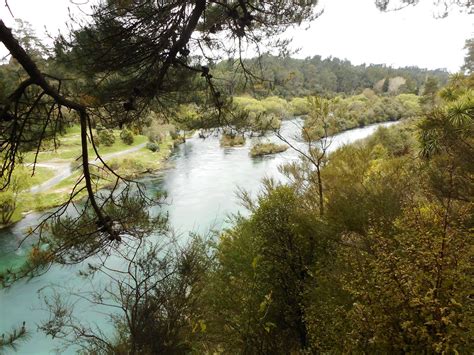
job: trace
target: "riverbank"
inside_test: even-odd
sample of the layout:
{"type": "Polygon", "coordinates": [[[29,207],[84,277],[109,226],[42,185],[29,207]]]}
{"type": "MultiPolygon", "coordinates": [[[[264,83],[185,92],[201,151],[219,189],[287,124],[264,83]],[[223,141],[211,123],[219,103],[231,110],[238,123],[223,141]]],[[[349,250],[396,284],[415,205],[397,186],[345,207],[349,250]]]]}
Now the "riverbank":
{"type": "Polygon", "coordinates": [[[332,136],[339,133],[356,128],[361,128],[372,124],[397,121],[417,116],[421,109],[418,102],[418,96],[411,94],[401,94],[397,96],[378,96],[368,90],[364,90],[364,93],[344,98],[340,97],[330,100],[318,97],[312,97],[308,98],[307,103],[308,115],[306,116],[304,125],[302,128],[302,137],[307,141],[314,141],[322,138],[325,136],[332,136]]]}
{"type": "MultiPolygon", "coordinates": [[[[248,139],[245,146],[237,148],[220,148],[219,137],[211,136],[203,140],[196,137],[177,147],[168,160],[172,168],[164,170],[161,174],[140,179],[145,184],[147,193],[153,196],[160,192],[166,192],[168,203],[153,208],[154,213],[168,214],[169,224],[176,234],[184,237],[191,233],[198,233],[205,236],[210,230],[218,231],[229,226],[229,214],[246,213],[235,193],[238,187],[245,188],[253,197],[261,191],[263,178],[268,177],[284,182],[285,177],[279,170],[279,166],[299,159],[299,154],[291,148],[282,153],[258,159],[250,158],[249,152],[253,144],[259,142],[259,138],[248,139]]],[[[21,344],[21,354],[47,354],[60,344],[58,339],[46,336],[34,326],[49,318],[42,310],[41,299],[33,296],[40,289],[45,289],[52,284],[60,284],[66,289],[76,289],[86,293],[92,286],[78,276],[78,272],[87,267],[87,263],[66,267],[54,264],[48,272],[33,279],[29,282],[21,281],[12,286],[8,291],[1,291],[2,306],[0,312],[1,321],[7,326],[21,324],[25,319],[31,336],[28,342],[21,344]]],[[[4,266],[20,265],[29,250],[28,242],[18,246],[28,228],[35,225],[42,216],[34,213],[10,228],[0,231],[0,259],[4,266]]],[[[391,124],[382,124],[344,132],[334,137],[329,151],[367,137],[381,127],[391,124]]],[[[281,133],[290,140],[291,144],[302,150],[307,149],[307,143],[295,138],[300,136],[301,120],[296,119],[291,121],[283,121],[281,133]]],[[[80,320],[99,325],[106,333],[112,329],[101,311],[87,306],[79,314],[80,320]]],[[[282,142],[273,135],[267,138],[276,143],[282,142]]],[[[98,278],[93,280],[96,285],[103,281],[98,278]]],[[[67,354],[75,354],[71,349],[67,354]]]]}
{"type": "MultiPolygon", "coordinates": [[[[31,177],[27,175],[30,187],[18,194],[15,209],[9,223],[0,225],[0,229],[8,228],[21,220],[30,213],[43,211],[60,206],[70,199],[72,190],[78,183],[81,176],[80,163],[70,158],[76,152],[68,145],[55,155],[49,152],[43,152],[39,159],[54,158],[46,161],[40,160],[35,169],[35,174],[31,177]]],[[[158,145],[158,149],[154,152],[146,148],[147,136],[135,136],[135,143],[129,146],[119,143],[100,150],[101,157],[114,172],[126,179],[136,179],[145,174],[152,174],[162,170],[176,144],[170,136],[166,136],[158,145]]],[[[115,184],[115,176],[102,165],[97,159],[91,161],[91,171],[96,178],[94,184],[96,190],[107,188],[115,184]]],[[[71,201],[78,201],[85,197],[87,193],[83,190],[73,197],[71,201]]],[[[26,163],[26,169],[32,174],[32,163],[26,163]]],[[[28,153],[24,156],[27,162],[35,158],[28,153]]],[[[71,140],[70,134],[64,139],[71,140]]]]}

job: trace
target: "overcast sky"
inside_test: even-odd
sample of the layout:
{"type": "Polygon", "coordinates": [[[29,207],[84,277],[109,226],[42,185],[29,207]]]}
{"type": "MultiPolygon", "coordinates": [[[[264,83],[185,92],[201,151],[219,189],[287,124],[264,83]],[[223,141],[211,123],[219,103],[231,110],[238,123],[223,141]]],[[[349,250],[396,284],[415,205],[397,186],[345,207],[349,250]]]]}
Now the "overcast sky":
{"type": "MultiPolygon", "coordinates": [[[[338,57],[342,59],[348,59],[355,64],[366,63],[383,63],[395,66],[406,66],[415,65],[432,69],[439,68],[446,68],[451,71],[457,71],[463,63],[464,53],[464,41],[474,35],[474,15],[461,14],[455,9],[444,19],[434,19],[432,0],[422,0],[420,5],[393,12],[383,13],[377,10],[373,0],[320,0],[319,8],[324,8],[324,13],[310,25],[308,30],[291,30],[292,46],[301,49],[296,56],[302,58],[315,55],[338,57]]],[[[14,16],[31,23],[40,37],[45,35],[45,27],[52,33],[56,33],[58,28],[65,29],[64,23],[68,14],[68,7],[75,7],[74,3],[87,3],[88,0],[27,0],[8,0],[14,16]]],[[[12,25],[14,20],[6,8],[2,6],[0,10],[0,17],[8,25],[12,25]]]]}

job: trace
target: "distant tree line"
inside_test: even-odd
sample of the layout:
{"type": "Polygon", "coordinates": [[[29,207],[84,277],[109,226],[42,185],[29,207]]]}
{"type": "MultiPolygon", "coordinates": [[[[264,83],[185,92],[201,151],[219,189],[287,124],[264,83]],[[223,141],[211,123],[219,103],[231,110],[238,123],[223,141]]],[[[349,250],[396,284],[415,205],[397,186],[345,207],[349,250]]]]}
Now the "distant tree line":
{"type": "Polygon", "coordinates": [[[368,64],[354,65],[348,60],[343,60],[333,57],[323,58],[318,55],[304,59],[275,57],[270,55],[265,55],[260,58],[247,59],[243,61],[243,69],[237,67],[237,60],[231,59],[217,63],[212,69],[215,73],[215,77],[220,79],[228,95],[237,95],[248,93],[258,96],[275,95],[285,97],[294,97],[321,94],[327,95],[335,93],[358,94],[366,88],[371,88],[381,93],[411,93],[418,94],[423,88],[428,77],[434,78],[442,85],[446,84],[449,74],[446,69],[429,70],[416,67],[395,68],[381,64],[368,64]],[[248,74],[245,70],[254,74],[248,74]]]}

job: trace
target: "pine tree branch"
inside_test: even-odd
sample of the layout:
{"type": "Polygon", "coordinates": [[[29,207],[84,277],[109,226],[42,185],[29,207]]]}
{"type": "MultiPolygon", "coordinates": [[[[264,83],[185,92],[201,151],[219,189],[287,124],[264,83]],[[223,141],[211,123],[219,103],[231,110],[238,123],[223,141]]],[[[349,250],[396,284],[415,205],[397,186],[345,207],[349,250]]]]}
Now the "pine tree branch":
{"type": "Polygon", "coordinates": [[[27,86],[34,84],[38,86],[59,105],[66,107],[77,112],[80,118],[81,136],[82,164],[86,187],[89,199],[94,210],[101,225],[103,225],[113,238],[118,238],[112,228],[111,224],[104,215],[96,200],[92,185],[92,181],[89,166],[87,134],[88,126],[88,114],[85,106],[74,101],[70,100],[63,96],[48,83],[45,76],[15,38],[9,28],[0,19],[0,40],[23,68],[29,76],[28,80],[24,81],[14,93],[13,99],[19,99],[15,96],[21,96],[27,86]]]}

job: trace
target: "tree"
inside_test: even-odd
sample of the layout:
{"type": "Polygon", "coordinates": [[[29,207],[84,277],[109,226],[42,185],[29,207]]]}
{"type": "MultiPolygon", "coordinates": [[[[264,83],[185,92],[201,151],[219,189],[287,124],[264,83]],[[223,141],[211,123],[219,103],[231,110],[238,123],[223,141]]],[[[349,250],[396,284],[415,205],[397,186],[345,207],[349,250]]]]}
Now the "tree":
{"type": "Polygon", "coordinates": [[[389,90],[389,79],[387,78],[386,77],[383,83],[382,90],[383,93],[387,93],[389,90]]]}
{"type": "Polygon", "coordinates": [[[426,109],[428,109],[433,108],[436,103],[436,97],[439,86],[438,82],[435,78],[431,77],[428,77],[425,82],[423,89],[422,96],[420,100],[421,105],[426,109]]]}
{"type": "Polygon", "coordinates": [[[126,144],[128,145],[132,145],[134,141],[133,133],[129,129],[125,128],[121,131],[120,136],[121,140],[126,144]]]}
{"type": "MultiPolygon", "coordinates": [[[[94,121],[103,122],[110,126],[115,117],[125,116],[127,120],[134,120],[153,102],[161,105],[183,99],[188,91],[204,89],[206,99],[215,111],[214,117],[221,121],[226,113],[225,100],[214,82],[210,69],[212,61],[208,51],[221,46],[240,54],[244,43],[257,46],[281,33],[290,25],[313,18],[316,1],[308,1],[291,4],[284,1],[272,1],[263,3],[249,0],[228,2],[199,0],[192,4],[186,1],[162,2],[109,0],[101,2],[93,8],[91,22],[72,32],[69,38],[60,37],[55,46],[58,62],[69,63],[71,74],[81,74],[80,87],[71,88],[66,81],[42,71],[4,23],[0,21],[0,39],[24,70],[21,82],[2,104],[0,116],[1,132],[2,177],[6,177],[3,189],[10,183],[13,171],[18,163],[18,154],[28,142],[39,147],[49,127],[55,135],[54,129],[64,120],[63,108],[71,110],[80,124],[81,130],[83,183],[88,196],[88,205],[93,209],[96,219],[84,213],[76,217],[77,224],[89,223],[91,236],[106,243],[122,240],[120,233],[126,233],[125,229],[116,230],[114,217],[105,214],[104,203],[95,191],[89,164],[89,144],[93,148],[104,168],[114,172],[99,156],[91,132],[94,121]],[[40,126],[40,135],[33,140],[25,137],[32,125],[40,126]],[[220,35],[229,36],[225,41],[220,40],[220,35]]],[[[129,186],[130,182],[115,174],[116,178],[129,186]]],[[[67,249],[58,246],[58,253],[67,253],[67,249]]],[[[117,197],[112,193],[105,201],[113,200],[117,197]]],[[[71,194],[71,199],[78,193],[75,189],[71,194]]],[[[84,258],[91,254],[85,253],[84,258]]],[[[96,247],[101,248],[100,242],[96,247]]]]}
{"type": "Polygon", "coordinates": [[[47,55],[48,51],[47,47],[43,44],[37,36],[31,24],[27,22],[20,19],[15,19],[15,23],[14,36],[18,39],[21,46],[35,61],[43,61],[47,55]]]}
{"type": "Polygon", "coordinates": [[[188,353],[198,344],[203,332],[202,313],[200,308],[203,283],[209,263],[205,243],[197,238],[179,246],[171,233],[161,230],[163,234],[159,243],[144,238],[122,249],[120,253],[120,265],[91,263],[79,273],[84,279],[101,278],[101,284],[90,291],[79,290],[75,291],[63,290],[59,287],[53,289],[52,296],[47,296],[51,290],[45,289],[41,294],[44,298],[44,305],[49,312],[49,319],[40,324],[40,329],[48,336],[60,339],[63,345],[63,351],[72,345],[88,353],[143,354],[165,354],[188,353]],[[110,309],[109,316],[115,331],[113,336],[107,335],[98,327],[78,320],[74,306],[78,300],[86,301],[90,308],[110,309]]]}
{"type": "Polygon", "coordinates": [[[288,353],[309,349],[309,336],[305,317],[306,289],[315,282],[311,271],[316,258],[320,255],[325,241],[322,237],[318,239],[320,226],[313,212],[302,205],[301,197],[293,187],[273,185],[271,181],[266,181],[266,191],[256,200],[249,200],[247,194],[243,197],[253,214],[248,218],[237,216],[235,226],[224,232],[217,248],[215,271],[211,273],[204,295],[209,302],[210,307],[206,316],[210,341],[215,349],[223,348],[224,352],[261,353],[288,353]]]}
{"type": "Polygon", "coordinates": [[[10,184],[6,190],[0,191],[0,225],[8,225],[11,221],[14,214],[17,206],[17,202],[20,194],[27,189],[28,185],[28,173],[24,167],[20,167],[16,169],[14,174],[11,178],[10,184]]]}
{"type": "Polygon", "coordinates": [[[97,135],[96,144],[101,144],[105,146],[112,146],[115,142],[115,136],[113,130],[109,129],[106,129],[105,127],[98,125],[96,128],[97,135]]]}
{"type": "Polygon", "coordinates": [[[474,73],[474,38],[472,38],[466,40],[464,49],[467,51],[466,55],[464,59],[464,64],[461,68],[466,74],[470,74],[474,73]]]}

